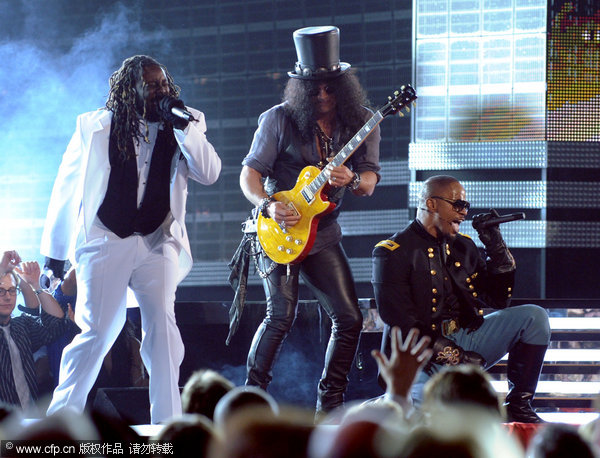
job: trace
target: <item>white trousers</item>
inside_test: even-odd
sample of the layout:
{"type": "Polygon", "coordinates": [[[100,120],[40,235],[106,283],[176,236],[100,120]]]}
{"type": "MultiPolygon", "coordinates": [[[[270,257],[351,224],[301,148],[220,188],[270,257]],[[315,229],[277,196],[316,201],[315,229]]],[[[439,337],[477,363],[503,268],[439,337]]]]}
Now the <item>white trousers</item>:
{"type": "Polygon", "coordinates": [[[128,286],[132,289],[139,304],[142,324],[141,356],[150,376],[149,391],[152,423],[159,423],[181,414],[181,402],[179,388],[179,370],[184,354],[183,343],[175,321],[174,305],[178,271],[178,246],[173,239],[164,235],[162,228],[147,236],[132,235],[123,240],[107,229],[94,224],[86,243],[79,243],[75,254],[77,283],[77,304],[75,308],[75,322],[82,330],[64,350],[61,362],[59,382],[48,410],[49,415],[63,408],[68,408],[80,413],[84,410],[88,394],[96,380],[104,358],[121,331],[126,320],[126,295],[128,286]]]}

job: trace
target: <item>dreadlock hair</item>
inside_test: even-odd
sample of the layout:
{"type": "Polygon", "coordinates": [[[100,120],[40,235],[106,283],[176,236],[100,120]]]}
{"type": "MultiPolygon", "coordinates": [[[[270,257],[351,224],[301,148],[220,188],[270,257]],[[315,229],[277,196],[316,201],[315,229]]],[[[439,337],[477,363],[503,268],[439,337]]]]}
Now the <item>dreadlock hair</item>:
{"type": "Polygon", "coordinates": [[[289,79],[284,90],[283,98],[286,112],[296,124],[304,141],[309,143],[313,139],[316,126],[315,111],[310,94],[317,91],[320,84],[326,81],[328,86],[334,87],[336,96],[336,105],[337,119],[341,132],[341,139],[346,142],[365,124],[365,113],[362,107],[370,105],[365,92],[356,76],[351,70],[334,79],[328,80],[307,80],[295,78],[289,79]]]}
{"type": "Polygon", "coordinates": [[[144,112],[141,117],[136,110],[136,96],[137,92],[135,86],[137,82],[143,79],[144,68],[148,66],[159,66],[164,70],[169,86],[169,95],[179,97],[180,89],[174,82],[166,67],[150,56],[142,55],[135,55],[124,60],[120,68],[112,74],[109,80],[110,89],[105,107],[113,113],[113,134],[116,138],[121,159],[125,160],[132,152],[128,151],[129,139],[139,144],[139,121],[146,116],[144,105],[144,112]]]}

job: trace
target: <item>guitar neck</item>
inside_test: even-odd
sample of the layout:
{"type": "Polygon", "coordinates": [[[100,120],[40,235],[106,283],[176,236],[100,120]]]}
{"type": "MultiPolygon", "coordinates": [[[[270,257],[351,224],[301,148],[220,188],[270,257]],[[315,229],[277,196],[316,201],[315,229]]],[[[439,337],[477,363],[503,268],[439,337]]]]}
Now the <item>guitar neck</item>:
{"type": "MultiPolygon", "coordinates": [[[[367,122],[346,144],[333,158],[330,163],[335,167],[342,165],[358,148],[371,133],[373,130],[384,118],[380,111],[377,111],[367,122]]],[[[305,187],[305,188],[313,197],[326,182],[329,174],[324,169],[316,176],[314,180],[305,187]]]]}

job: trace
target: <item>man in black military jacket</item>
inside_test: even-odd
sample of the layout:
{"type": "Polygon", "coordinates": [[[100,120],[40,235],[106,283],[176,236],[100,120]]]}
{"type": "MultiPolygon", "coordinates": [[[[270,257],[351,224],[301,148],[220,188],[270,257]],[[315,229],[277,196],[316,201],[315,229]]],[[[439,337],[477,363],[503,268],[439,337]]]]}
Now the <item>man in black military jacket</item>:
{"type": "Polygon", "coordinates": [[[389,334],[392,326],[399,326],[405,336],[413,326],[432,339],[433,357],[418,380],[413,391],[413,398],[418,402],[422,384],[432,375],[446,365],[473,363],[489,368],[509,352],[507,371],[509,390],[506,399],[507,420],[530,423],[542,422],[531,406],[550,336],[549,320],[545,310],[533,304],[509,307],[514,283],[515,261],[503,240],[497,225],[482,228],[481,223],[490,218],[491,214],[477,215],[472,222],[486,250],[487,261],[482,258],[474,242],[467,236],[459,233],[460,224],[464,221],[470,205],[465,199],[465,188],[452,176],[434,176],[423,182],[416,219],[404,230],[377,244],[373,254],[373,285],[380,316],[386,325],[381,348],[389,354],[389,334]],[[499,310],[484,316],[484,309],[489,307],[499,310]]]}

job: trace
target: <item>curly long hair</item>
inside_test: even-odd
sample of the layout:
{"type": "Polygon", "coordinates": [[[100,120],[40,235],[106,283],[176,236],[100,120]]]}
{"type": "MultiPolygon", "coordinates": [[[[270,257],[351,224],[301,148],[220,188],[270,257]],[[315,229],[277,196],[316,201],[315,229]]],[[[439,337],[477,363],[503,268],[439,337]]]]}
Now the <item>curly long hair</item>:
{"type": "Polygon", "coordinates": [[[129,139],[139,143],[140,134],[139,129],[139,121],[145,117],[145,104],[141,116],[136,108],[136,83],[142,79],[144,68],[148,66],[160,66],[164,71],[168,82],[170,95],[175,97],[179,97],[180,89],[174,82],[166,67],[148,55],[135,55],[124,60],[120,68],[112,74],[109,80],[110,89],[105,107],[113,113],[113,134],[116,138],[119,152],[122,160],[134,153],[128,151],[129,139]]]}
{"type": "Polygon", "coordinates": [[[313,105],[310,94],[316,92],[320,84],[327,81],[327,85],[335,88],[336,100],[336,118],[342,133],[341,139],[345,141],[350,139],[365,123],[365,114],[363,106],[370,106],[366,94],[355,74],[351,70],[332,80],[306,80],[295,78],[289,79],[284,90],[283,99],[286,112],[296,124],[304,141],[309,142],[313,140],[316,124],[313,105]]]}

